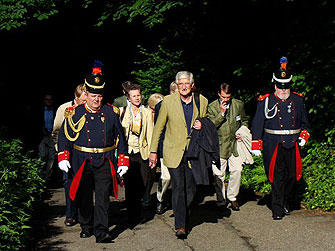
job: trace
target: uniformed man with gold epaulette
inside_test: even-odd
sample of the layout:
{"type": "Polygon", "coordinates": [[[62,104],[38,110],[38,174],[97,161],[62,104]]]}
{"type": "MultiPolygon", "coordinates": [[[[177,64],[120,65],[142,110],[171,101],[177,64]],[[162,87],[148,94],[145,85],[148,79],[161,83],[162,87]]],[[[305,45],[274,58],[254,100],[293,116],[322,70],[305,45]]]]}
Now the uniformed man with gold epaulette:
{"type": "Polygon", "coordinates": [[[252,123],[252,153],[258,157],[263,149],[263,159],[266,173],[270,182],[272,183],[272,216],[274,220],[280,220],[286,215],[290,214],[288,203],[293,188],[295,184],[302,176],[302,163],[300,155],[300,148],[308,141],[310,128],[304,104],[303,97],[301,94],[290,91],[290,84],[293,76],[286,70],[287,62],[286,56],[280,59],[280,69],[273,74],[272,82],[274,83],[275,91],[274,93],[264,95],[259,97],[256,113],[252,123]]]}
{"type": "Polygon", "coordinates": [[[95,67],[92,74],[88,74],[85,78],[85,86],[87,93],[87,98],[86,103],[75,107],[71,107],[66,110],[64,121],[59,134],[58,147],[58,164],[60,169],[67,172],[69,168],[73,168],[75,175],[70,190],[70,196],[72,200],[75,200],[80,209],[79,223],[80,223],[82,230],[80,234],[80,238],[87,238],[94,234],[96,238],[96,242],[111,242],[113,237],[109,234],[108,225],[109,191],[112,185],[114,195],[117,199],[118,194],[117,177],[117,173],[121,176],[128,170],[129,160],[127,153],[127,144],[119,118],[118,113],[118,109],[108,104],[103,104],[103,92],[105,84],[101,71],[101,67],[95,67]],[[93,207],[93,188],[95,191],[95,207],[93,207]],[[117,148],[118,159],[116,159],[115,152],[117,148]],[[70,165],[69,159],[71,158],[72,167],[70,165]]]}

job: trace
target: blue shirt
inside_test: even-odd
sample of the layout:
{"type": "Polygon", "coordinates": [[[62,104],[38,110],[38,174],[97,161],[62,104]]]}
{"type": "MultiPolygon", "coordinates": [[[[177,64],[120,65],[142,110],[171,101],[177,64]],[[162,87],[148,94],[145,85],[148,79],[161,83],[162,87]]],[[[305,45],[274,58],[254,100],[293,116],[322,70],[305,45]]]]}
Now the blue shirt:
{"type": "Polygon", "coordinates": [[[191,130],[191,125],[193,114],[193,99],[190,103],[186,104],[185,102],[181,100],[181,102],[183,109],[186,123],[187,127],[188,135],[190,134],[191,130]]]}
{"type": "Polygon", "coordinates": [[[53,129],[53,110],[51,109],[47,109],[49,108],[45,107],[44,116],[44,125],[46,129],[47,129],[49,133],[51,133],[53,129]]]}

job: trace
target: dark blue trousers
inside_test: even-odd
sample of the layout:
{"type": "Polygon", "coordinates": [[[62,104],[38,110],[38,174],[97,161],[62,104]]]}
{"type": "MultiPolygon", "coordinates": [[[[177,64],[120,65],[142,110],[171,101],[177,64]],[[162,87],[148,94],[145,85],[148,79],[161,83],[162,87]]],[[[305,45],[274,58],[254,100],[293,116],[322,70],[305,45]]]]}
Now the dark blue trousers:
{"type": "Polygon", "coordinates": [[[174,214],[175,220],[175,229],[183,227],[187,227],[188,213],[188,209],[192,202],[196,192],[196,187],[192,172],[192,169],[189,168],[186,158],[186,154],[185,153],[181,162],[177,168],[168,168],[171,176],[172,192],[172,206],[174,214]]]}

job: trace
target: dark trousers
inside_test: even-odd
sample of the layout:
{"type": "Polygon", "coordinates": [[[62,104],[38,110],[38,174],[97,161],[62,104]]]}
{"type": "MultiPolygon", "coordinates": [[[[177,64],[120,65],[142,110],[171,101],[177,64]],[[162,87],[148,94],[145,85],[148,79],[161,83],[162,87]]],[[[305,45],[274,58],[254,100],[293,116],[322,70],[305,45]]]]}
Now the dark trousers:
{"type": "Polygon", "coordinates": [[[296,151],[295,147],[288,149],[285,148],[279,143],[278,148],[276,161],[274,169],[274,174],[272,186],[272,211],[274,216],[282,216],[284,212],[283,208],[285,203],[287,203],[294,186],[296,183],[296,151]]]}
{"type": "Polygon", "coordinates": [[[185,153],[181,162],[177,168],[169,168],[169,172],[171,176],[172,192],[172,208],[174,213],[175,221],[175,230],[182,227],[186,227],[188,218],[188,209],[192,202],[196,191],[196,187],[192,172],[192,171],[188,166],[186,158],[185,153]]]}
{"type": "Polygon", "coordinates": [[[127,214],[130,221],[135,221],[139,219],[141,215],[142,207],[141,202],[142,204],[142,199],[146,201],[150,201],[150,193],[151,189],[148,174],[149,172],[145,169],[150,169],[147,161],[142,160],[140,153],[131,153],[129,157],[130,160],[129,164],[129,168],[127,172],[124,176],[125,190],[125,194],[127,209],[127,214]]]}
{"type": "Polygon", "coordinates": [[[73,170],[71,169],[69,169],[68,173],[64,172],[63,173],[64,188],[65,192],[66,211],[65,213],[67,218],[74,218],[74,219],[78,218],[78,211],[74,201],[72,201],[69,195],[69,191],[71,186],[73,177],[74,177],[73,170]]]}
{"type": "Polygon", "coordinates": [[[108,231],[108,210],[110,201],[109,198],[109,193],[110,187],[112,183],[112,178],[110,165],[107,159],[102,166],[98,167],[91,166],[88,161],[85,165],[84,170],[81,179],[77,194],[76,200],[80,209],[79,222],[83,230],[84,229],[92,229],[94,226],[94,233],[96,237],[103,233],[108,231]],[[93,190],[95,190],[95,206],[93,206],[93,190]]]}

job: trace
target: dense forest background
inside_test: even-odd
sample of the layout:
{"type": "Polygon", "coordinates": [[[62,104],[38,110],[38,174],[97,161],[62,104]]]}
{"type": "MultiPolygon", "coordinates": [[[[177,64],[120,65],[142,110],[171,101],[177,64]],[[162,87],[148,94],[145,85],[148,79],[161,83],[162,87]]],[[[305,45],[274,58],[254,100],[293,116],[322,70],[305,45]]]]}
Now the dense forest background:
{"type": "Polygon", "coordinates": [[[6,128],[6,135],[23,139],[29,147],[35,147],[39,140],[40,122],[44,95],[51,92],[56,107],[61,104],[72,99],[75,86],[83,81],[84,75],[90,72],[95,59],[104,62],[103,72],[107,83],[105,102],[112,102],[114,98],[121,95],[121,83],[126,80],[131,80],[141,84],[145,98],[156,91],[167,95],[168,87],[178,70],[189,70],[195,74],[196,85],[210,101],[215,99],[217,86],[224,81],[233,84],[236,97],[245,101],[247,114],[252,118],[254,114],[258,95],[274,91],[271,84],[272,72],[279,67],[280,56],[286,56],[289,62],[288,66],[295,76],[292,90],[305,94],[306,106],[313,126],[312,138],[322,141],[334,133],[335,107],[334,75],[335,71],[334,3],[332,1],[272,0],[219,1],[213,0],[170,1],[138,0],[125,1],[65,0],[50,1],[46,0],[7,1],[2,0],[0,6],[0,37],[2,48],[0,85],[2,92],[1,103],[4,111],[2,123],[6,128]]]}

